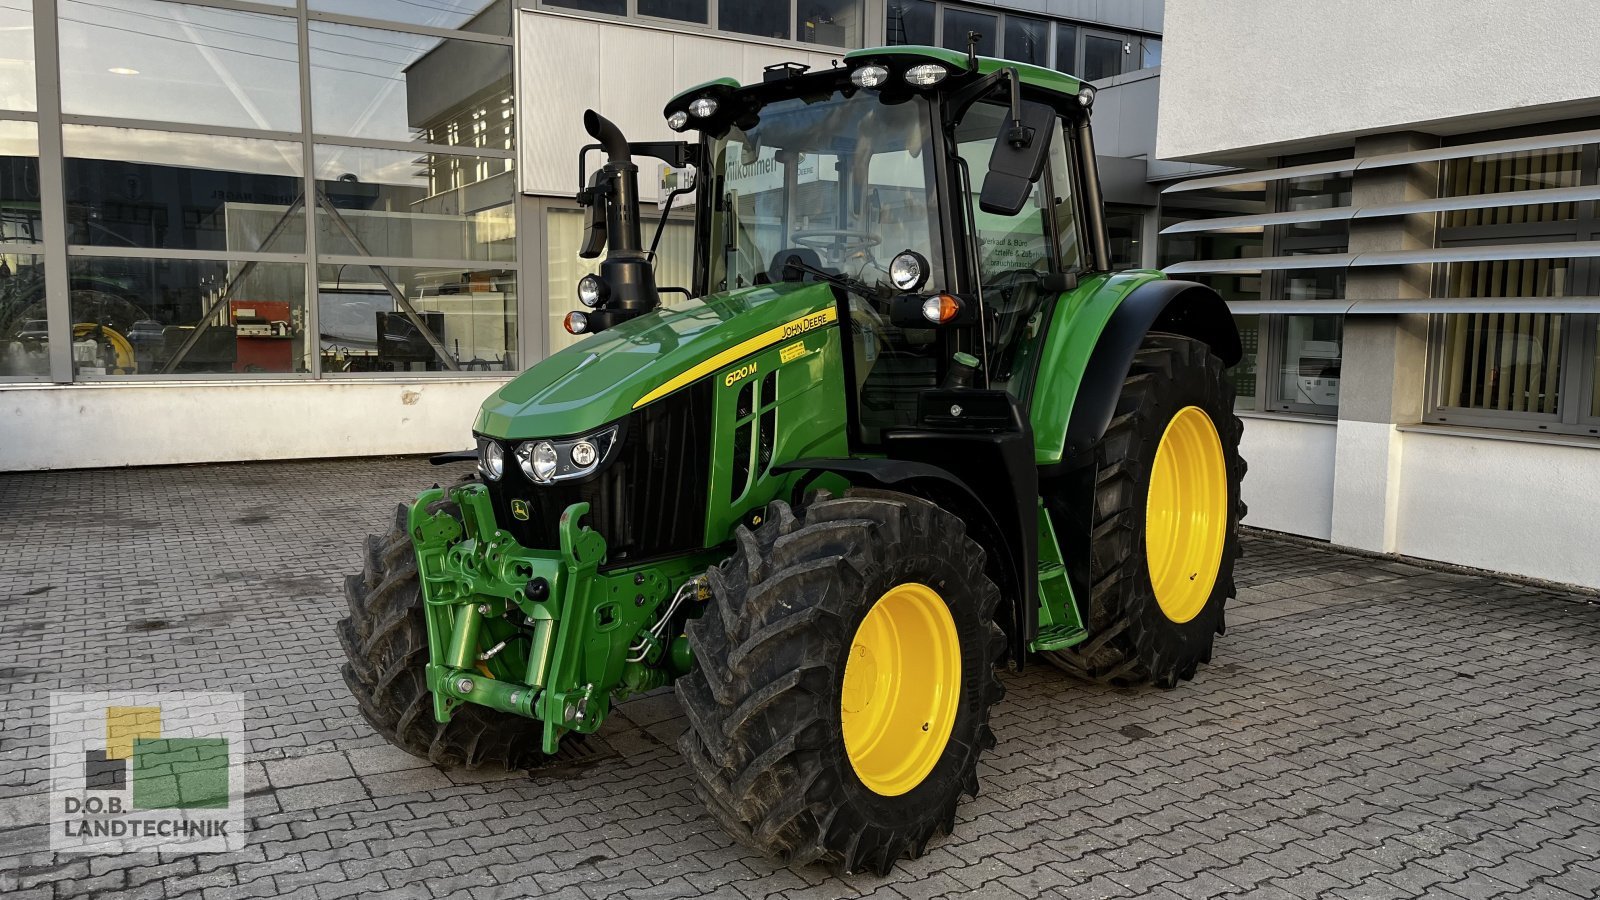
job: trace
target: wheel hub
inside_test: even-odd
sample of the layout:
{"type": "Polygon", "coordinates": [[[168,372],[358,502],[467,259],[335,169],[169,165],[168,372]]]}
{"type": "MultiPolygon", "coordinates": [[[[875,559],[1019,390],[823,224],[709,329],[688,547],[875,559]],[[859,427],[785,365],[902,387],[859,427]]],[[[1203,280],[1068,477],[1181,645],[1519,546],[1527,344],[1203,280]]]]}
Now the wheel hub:
{"type": "Polygon", "coordinates": [[[1189,622],[1204,608],[1214,588],[1224,548],[1228,524],[1228,480],[1226,463],[1220,437],[1210,417],[1200,407],[1186,406],[1175,414],[1167,425],[1157,449],[1150,480],[1145,523],[1146,558],[1151,585],[1164,616],[1177,623],[1189,622]]]}
{"type": "Polygon", "coordinates": [[[959,701],[961,678],[960,642],[951,613],[938,593],[924,584],[908,583],[895,586],[877,600],[857,629],[846,664],[841,697],[841,726],[849,762],[862,783],[879,795],[897,796],[912,790],[927,777],[942,756],[953,727],[959,701]]]}

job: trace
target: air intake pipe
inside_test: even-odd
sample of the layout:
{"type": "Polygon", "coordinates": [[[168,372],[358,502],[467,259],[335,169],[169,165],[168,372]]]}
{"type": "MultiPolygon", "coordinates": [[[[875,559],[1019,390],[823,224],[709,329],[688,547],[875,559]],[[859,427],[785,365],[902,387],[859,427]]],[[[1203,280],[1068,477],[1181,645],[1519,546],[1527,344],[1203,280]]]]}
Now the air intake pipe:
{"type": "Polygon", "coordinates": [[[633,163],[630,145],[616,125],[591,109],[584,113],[584,128],[601,146],[608,158],[597,182],[596,201],[606,203],[607,253],[599,268],[599,276],[605,285],[605,301],[590,317],[593,332],[658,308],[660,301],[652,265],[643,249],[637,166],[633,163]]]}

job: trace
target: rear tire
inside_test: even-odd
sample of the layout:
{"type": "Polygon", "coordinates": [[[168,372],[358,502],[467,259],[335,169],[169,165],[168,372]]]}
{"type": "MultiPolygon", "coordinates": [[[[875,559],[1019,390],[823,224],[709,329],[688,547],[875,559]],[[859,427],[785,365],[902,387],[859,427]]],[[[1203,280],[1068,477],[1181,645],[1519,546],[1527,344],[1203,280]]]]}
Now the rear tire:
{"type": "Polygon", "coordinates": [[[898,858],[919,856],[933,836],[950,832],[961,794],[976,795],[978,755],[995,744],[988,722],[990,708],[1004,693],[994,670],[1005,641],[993,618],[1000,592],[984,574],[984,553],[966,534],[961,519],[917,497],[878,491],[852,491],[840,499],[821,494],[798,513],[781,501],[769,505],[764,521],[755,531],[740,526],[731,558],[708,573],[714,600],[687,630],[698,668],[678,680],[676,690],[691,726],[678,743],[689,764],[698,794],[715,820],[738,841],[776,860],[793,865],[820,862],[842,872],[889,872],[898,858]],[[941,711],[920,706],[922,695],[949,696],[941,691],[863,691],[859,684],[925,684],[902,673],[924,670],[932,683],[947,685],[956,699],[941,711]],[[872,655],[916,631],[901,625],[939,621],[915,649],[959,665],[872,655]],[[860,628],[892,595],[915,607],[916,613],[897,620],[887,614],[874,627],[860,628]],[[880,766],[895,755],[876,756],[864,747],[908,747],[899,772],[886,773],[880,766]],[[864,718],[911,725],[872,733],[881,743],[863,741],[864,718]],[[897,680],[853,682],[862,672],[902,672],[897,680]],[[888,643],[871,643],[884,621],[896,622],[888,643]],[[902,707],[919,712],[909,720],[892,718],[902,707]]]}
{"type": "MultiPolygon", "coordinates": [[[[497,764],[509,770],[534,766],[547,758],[541,751],[542,725],[536,721],[470,704],[458,706],[447,724],[435,721],[432,695],[427,686],[428,644],[414,550],[407,529],[409,506],[398,505],[392,526],[383,534],[367,537],[363,575],[348,575],[344,586],[351,616],[338,622],[337,633],[348,660],[341,672],[366,721],[393,745],[442,768],[473,768],[497,764]]],[[[455,512],[455,505],[447,500],[436,503],[432,510],[455,512]]]]}
{"type": "Polygon", "coordinates": [[[1166,688],[1193,677],[1199,664],[1211,661],[1214,635],[1224,633],[1224,603],[1236,593],[1232,572],[1240,552],[1236,533],[1244,510],[1238,494],[1246,466],[1238,451],[1243,425],[1233,411],[1234,389],[1225,377],[1225,364],[1200,341],[1175,335],[1147,335],[1128,373],[1113,419],[1097,447],[1090,566],[1091,590],[1087,605],[1089,640],[1075,647],[1041,655],[1073,676],[1092,682],[1123,686],[1153,683],[1166,688]],[[1158,449],[1175,421],[1180,429],[1200,421],[1188,410],[1198,410],[1214,429],[1220,455],[1217,465],[1225,486],[1185,472],[1185,484],[1210,481],[1226,498],[1217,497],[1217,514],[1225,520],[1218,559],[1188,568],[1176,587],[1160,575],[1164,562],[1159,536],[1152,539],[1149,518],[1153,485],[1161,480],[1157,472],[1158,449]],[[1213,578],[1210,591],[1184,596],[1183,580],[1213,578]],[[1156,541],[1158,559],[1152,567],[1149,542],[1156,541]],[[1166,609],[1153,582],[1163,582],[1166,609]]]}

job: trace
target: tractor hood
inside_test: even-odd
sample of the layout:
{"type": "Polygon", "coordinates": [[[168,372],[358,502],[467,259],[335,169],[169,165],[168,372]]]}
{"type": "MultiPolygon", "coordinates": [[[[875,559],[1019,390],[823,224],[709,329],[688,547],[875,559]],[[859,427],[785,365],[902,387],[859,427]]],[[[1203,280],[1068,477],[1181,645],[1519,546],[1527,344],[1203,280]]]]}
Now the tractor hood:
{"type": "Polygon", "coordinates": [[[835,297],[827,284],[781,283],[718,293],[673,307],[666,307],[624,322],[549,356],[502,387],[482,405],[474,427],[479,434],[512,440],[585,434],[628,414],[632,410],[682,388],[776,342],[834,321],[835,297]]]}

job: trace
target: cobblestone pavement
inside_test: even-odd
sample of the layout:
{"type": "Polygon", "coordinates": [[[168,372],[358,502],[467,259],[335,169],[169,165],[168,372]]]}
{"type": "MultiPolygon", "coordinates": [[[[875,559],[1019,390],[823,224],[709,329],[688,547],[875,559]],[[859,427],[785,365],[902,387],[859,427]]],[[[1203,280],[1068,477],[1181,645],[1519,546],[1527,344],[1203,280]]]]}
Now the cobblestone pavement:
{"type": "Polygon", "coordinates": [[[438,771],[388,747],[359,717],[339,678],[340,577],[357,567],[361,534],[387,520],[394,501],[441,476],[411,459],[0,475],[0,554],[7,576],[0,590],[0,893],[10,899],[69,896],[334,898],[387,892],[412,897],[929,897],[951,894],[998,897],[1590,898],[1600,891],[1600,607],[1585,595],[1344,554],[1268,536],[1250,536],[1228,634],[1199,678],[1168,692],[1078,686],[1043,665],[1005,678],[1008,695],[994,716],[999,745],[984,762],[981,795],[962,806],[955,833],[884,880],[776,867],[733,846],[700,811],[672,742],[683,726],[670,691],[626,702],[604,731],[598,758],[541,773],[480,776],[438,771]],[[249,693],[250,844],[236,855],[92,857],[52,855],[42,823],[46,708],[52,689],[221,689],[249,693]]]}

